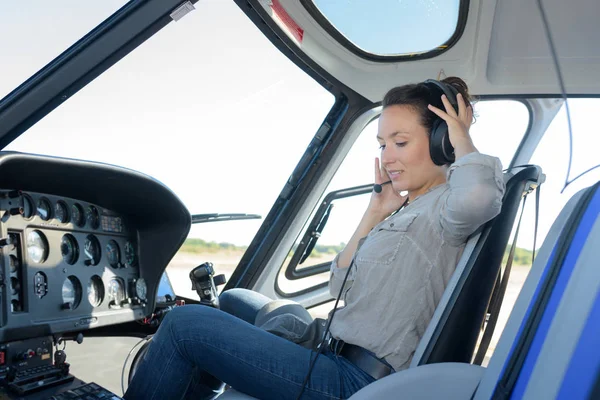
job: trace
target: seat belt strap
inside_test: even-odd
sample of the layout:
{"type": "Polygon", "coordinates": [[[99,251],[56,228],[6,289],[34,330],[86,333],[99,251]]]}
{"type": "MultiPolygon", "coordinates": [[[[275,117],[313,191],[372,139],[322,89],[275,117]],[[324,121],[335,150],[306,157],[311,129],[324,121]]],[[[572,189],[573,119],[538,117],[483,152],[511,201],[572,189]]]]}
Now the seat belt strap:
{"type": "MultiPolygon", "coordinates": [[[[473,363],[477,365],[481,365],[483,361],[491,340],[495,328],[510,275],[519,232],[526,202],[528,195],[526,194],[523,199],[521,210],[517,226],[505,268],[501,278],[500,279],[501,269],[499,272],[498,280],[490,300],[489,313],[489,318],[485,326],[483,335],[476,354],[473,363]]],[[[537,233],[539,209],[539,196],[540,184],[536,189],[535,231],[534,236],[534,246],[532,260],[532,266],[535,256],[535,250],[537,233]]]]}
{"type": "Polygon", "coordinates": [[[536,244],[538,228],[539,211],[540,195],[541,185],[538,185],[536,189],[536,198],[535,215],[535,219],[534,236],[533,241],[532,262],[532,267],[535,260],[536,250],[536,244]]]}

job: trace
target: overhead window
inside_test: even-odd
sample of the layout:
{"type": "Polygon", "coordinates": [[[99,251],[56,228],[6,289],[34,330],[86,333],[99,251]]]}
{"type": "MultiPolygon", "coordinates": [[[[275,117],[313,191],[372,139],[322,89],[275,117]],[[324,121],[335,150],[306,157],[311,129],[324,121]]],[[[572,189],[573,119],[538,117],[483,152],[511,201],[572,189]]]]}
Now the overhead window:
{"type": "Polygon", "coordinates": [[[379,0],[375,2],[368,0],[314,0],[305,3],[307,7],[330,33],[338,35],[338,40],[355,51],[373,56],[410,56],[432,52],[439,52],[450,46],[460,35],[463,26],[459,23],[461,16],[466,16],[466,1],[456,0],[379,0]]]}

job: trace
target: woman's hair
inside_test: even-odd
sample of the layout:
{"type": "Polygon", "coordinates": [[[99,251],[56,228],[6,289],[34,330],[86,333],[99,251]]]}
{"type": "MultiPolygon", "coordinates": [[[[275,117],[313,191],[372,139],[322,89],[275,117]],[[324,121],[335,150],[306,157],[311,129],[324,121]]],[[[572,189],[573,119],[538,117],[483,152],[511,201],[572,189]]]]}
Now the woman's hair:
{"type": "MultiPolygon", "coordinates": [[[[430,103],[433,95],[438,96],[437,92],[432,93],[431,88],[422,82],[415,84],[411,84],[395,87],[388,91],[384,97],[382,104],[384,108],[395,105],[407,105],[420,114],[422,125],[430,132],[437,116],[427,108],[430,103]]],[[[471,104],[473,97],[469,94],[467,84],[461,78],[455,77],[447,77],[439,81],[451,86],[461,94],[464,100],[471,104]]],[[[433,104],[435,105],[441,100],[433,104]]]]}

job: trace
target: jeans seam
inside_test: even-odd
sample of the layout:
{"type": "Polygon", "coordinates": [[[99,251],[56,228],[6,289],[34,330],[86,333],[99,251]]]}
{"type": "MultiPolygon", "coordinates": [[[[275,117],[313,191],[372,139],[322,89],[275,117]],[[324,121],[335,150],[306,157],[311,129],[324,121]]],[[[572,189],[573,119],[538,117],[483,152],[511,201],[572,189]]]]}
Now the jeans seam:
{"type": "MultiPolygon", "coordinates": [[[[186,361],[186,357],[180,352],[178,345],[178,341],[174,339],[175,337],[174,333],[173,332],[173,328],[172,324],[169,324],[169,336],[173,341],[175,345],[175,347],[174,345],[175,350],[171,355],[166,365],[170,365],[171,361],[172,361],[175,354],[176,353],[182,358],[186,361]]],[[[164,372],[160,377],[158,381],[158,383],[155,389],[152,394],[151,398],[154,398],[155,395],[158,390],[161,386],[160,383],[164,376],[164,372]]]]}
{"type": "MultiPolygon", "coordinates": [[[[152,393],[151,398],[153,399],[155,396],[158,390],[161,386],[160,383],[162,380],[164,376],[164,372],[160,377],[154,390],[152,393]]],[[[172,353],[166,365],[170,365],[171,361],[172,361],[176,351],[178,354],[179,352],[176,348],[175,352],[172,353]]]]}
{"type": "MultiPolygon", "coordinates": [[[[295,382],[294,381],[279,375],[273,372],[257,366],[254,366],[245,360],[222,349],[216,347],[209,343],[201,342],[205,345],[217,350],[221,351],[226,354],[249,366],[251,366],[261,371],[281,379],[299,387],[299,389],[302,385],[295,382]]],[[[328,393],[315,389],[313,389],[307,386],[307,389],[314,392],[328,397],[335,400],[339,399],[339,396],[334,396],[328,393]]],[[[196,340],[190,339],[181,339],[177,341],[177,343],[182,342],[186,342],[188,341],[193,342],[196,340]]],[[[338,373],[342,373],[339,371],[339,367],[336,362],[336,366],[338,366],[338,373]]],[[[320,356],[321,354],[317,355],[320,356]]]]}

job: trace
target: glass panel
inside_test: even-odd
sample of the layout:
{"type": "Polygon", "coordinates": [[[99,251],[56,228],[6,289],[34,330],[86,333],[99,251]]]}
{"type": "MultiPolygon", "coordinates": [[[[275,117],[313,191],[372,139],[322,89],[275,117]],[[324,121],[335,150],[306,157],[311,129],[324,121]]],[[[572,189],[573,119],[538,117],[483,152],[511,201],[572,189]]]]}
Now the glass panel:
{"type": "Polygon", "coordinates": [[[398,55],[427,52],[444,44],[449,40],[456,30],[459,12],[459,0],[379,0],[375,2],[371,0],[312,0],[324,17],[344,36],[357,47],[369,53],[379,55],[398,55]]]}
{"type": "MultiPolygon", "coordinates": [[[[334,205],[326,226],[323,231],[311,256],[307,258],[303,264],[295,267],[299,269],[318,264],[332,261],[338,252],[342,250],[355,230],[368,204],[370,197],[369,193],[357,196],[333,200],[334,205]]],[[[374,158],[379,156],[379,145],[376,139],[378,123],[378,118],[368,124],[355,142],[326,190],[325,194],[333,191],[366,184],[373,183],[373,168],[374,158]]],[[[329,272],[292,281],[286,278],[284,272],[291,258],[291,252],[280,272],[278,279],[278,284],[281,290],[286,293],[292,293],[329,281],[329,272]]],[[[300,241],[304,234],[304,230],[298,238],[300,241]]],[[[304,229],[308,228],[309,221],[304,229]]]]}
{"type": "Polygon", "coordinates": [[[62,0],[58,2],[43,0],[31,0],[26,2],[20,1],[4,1],[1,6],[0,17],[0,52],[3,61],[0,65],[0,99],[4,97],[23,82],[38,71],[128,2],[127,0],[100,0],[92,1],[70,0],[62,0]]]}
{"type": "MultiPolygon", "coordinates": [[[[480,152],[499,157],[505,167],[508,166],[529,125],[529,113],[527,107],[521,102],[506,100],[479,101],[475,106],[477,118],[470,131],[476,146],[480,152]]],[[[371,195],[367,194],[335,200],[329,219],[313,252],[302,265],[295,266],[297,270],[333,260],[335,256],[347,243],[359,222],[368,204],[371,195]]],[[[369,123],[356,141],[332,180],[325,193],[373,182],[373,160],[380,155],[379,145],[376,139],[378,124],[378,118],[369,123]]],[[[278,283],[281,289],[288,293],[300,290],[328,280],[328,273],[289,282],[285,277],[283,268],[279,275],[278,283]]],[[[289,253],[286,268],[293,253],[289,253]]],[[[304,231],[298,239],[303,237],[304,231]]]]}
{"type": "Polygon", "coordinates": [[[519,101],[507,100],[489,100],[475,103],[474,108],[476,116],[475,123],[471,126],[470,133],[477,149],[482,153],[491,155],[500,158],[504,169],[508,167],[528,127],[530,118],[529,111],[525,105],[519,101]]]}
{"type": "MultiPolygon", "coordinates": [[[[571,184],[561,193],[564,186],[569,156],[568,148],[569,144],[566,111],[564,105],[548,128],[533,155],[531,163],[540,166],[546,175],[546,182],[541,185],[537,241],[536,248],[538,252],[549,230],[567,201],[578,191],[590,186],[600,180],[600,168],[593,170],[571,184]]],[[[517,251],[521,250],[521,257],[515,257],[505,297],[501,307],[499,319],[486,355],[486,363],[492,355],[512,309],[531,267],[531,251],[533,244],[535,221],[535,193],[532,193],[527,201],[520,229],[517,251]]],[[[594,131],[588,128],[595,125],[594,120],[600,106],[600,99],[569,99],[573,137],[573,156],[570,180],[600,162],[597,155],[597,150],[600,140],[594,131]]],[[[511,121],[509,116],[506,120],[511,121]]]]}
{"type": "MultiPolygon", "coordinates": [[[[168,186],[183,202],[191,213],[252,213],[266,217],[275,200],[334,102],[335,97],[279,52],[233,2],[205,2],[203,12],[195,11],[176,23],[171,23],[15,140],[6,150],[12,150],[98,161],[122,166],[148,174],[168,186]],[[236,27],[235,35],[231,34],[231,25],[236,27]]],[[[188,239],[202,240],[188,241],[173,259],[167,270],[176,292],[197,298],[196,292],[190,292],[189,269],[207,261],[213,262],[216,272],[229,276],[264,220],[243,220],[193,225],[188,239]]]]}

